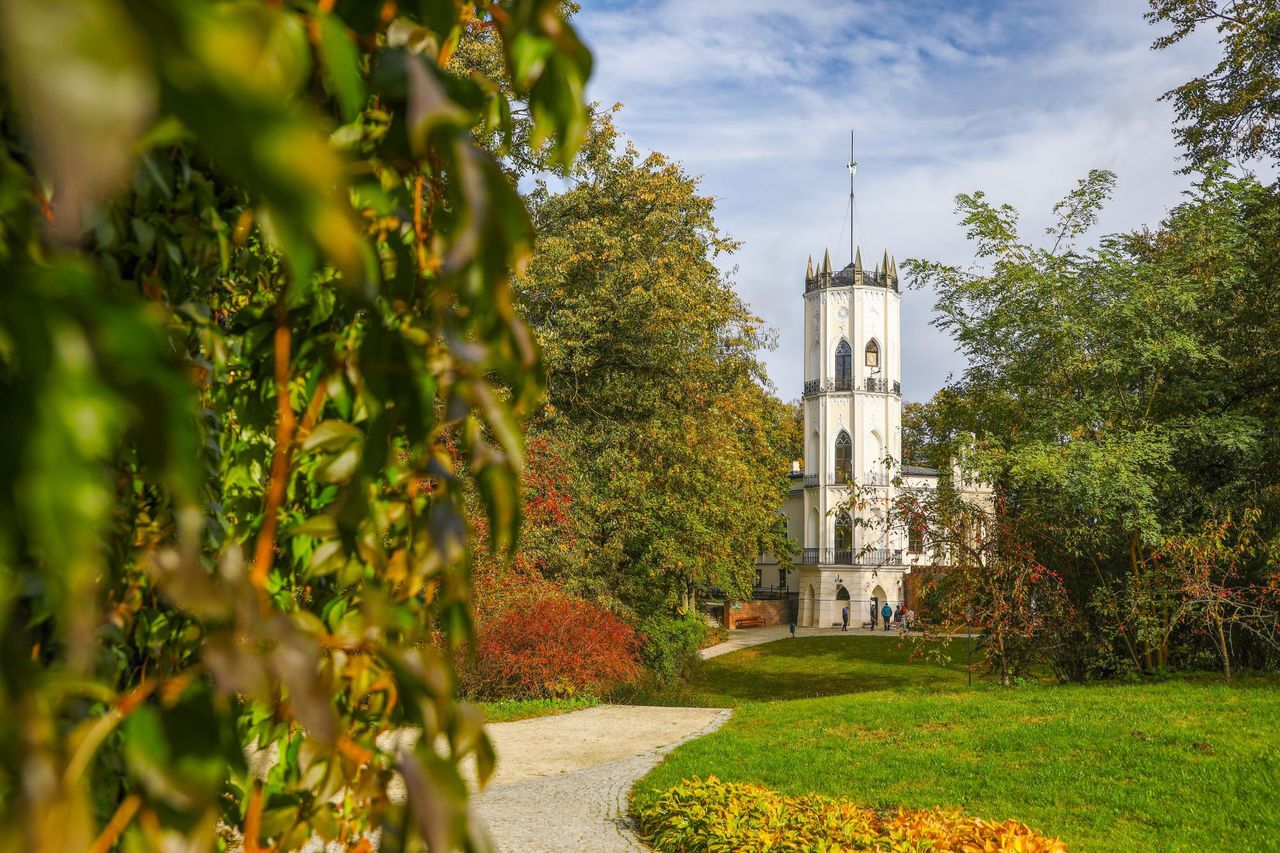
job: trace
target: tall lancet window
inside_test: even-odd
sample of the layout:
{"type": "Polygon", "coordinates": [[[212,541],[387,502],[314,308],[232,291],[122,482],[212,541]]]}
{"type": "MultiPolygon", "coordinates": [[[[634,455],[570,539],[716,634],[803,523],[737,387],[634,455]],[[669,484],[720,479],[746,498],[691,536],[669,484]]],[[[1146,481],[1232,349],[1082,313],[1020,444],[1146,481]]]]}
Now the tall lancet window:
{"type": "Polygon", "coordinates": [[[848,433],[842,430],[837,437],[835,443],[835,469],[834,473],[836,483],[841,484],[848,482],[851,476],[852,468],[852,444],[848,433]]]}
{"type": "Polygon", "coordinates": [[[852,534],[852,522],[848,512],[841,512],[835,522],[835,529],[834,546],[836,551],[835,562],[849,562],[851,556],[853,539],[852,534]]]}
{"type": "Polygon", "coordinates": [[[878,343],[873,339],[868,342],[865,349],[865,366],[873,368],[880,368],[880,349],[878,343]]]}
{"type": "Polygon", "coordinates": [[[836,350],[835,361],[835,391],[846,391],[851,390],[852,370],[851,348],[847,341],[841,341],[836,350]]]}

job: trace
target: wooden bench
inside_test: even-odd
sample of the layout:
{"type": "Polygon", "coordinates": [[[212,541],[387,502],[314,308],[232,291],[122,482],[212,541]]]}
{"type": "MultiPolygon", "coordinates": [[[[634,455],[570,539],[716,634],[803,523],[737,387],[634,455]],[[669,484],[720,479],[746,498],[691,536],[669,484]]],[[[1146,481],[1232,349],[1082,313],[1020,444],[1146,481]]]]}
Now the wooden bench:
{"type": "Polygon", "coordinates": [[[756,616],[740,617],[734,620],[734,628],[764,627],[765,621],[762,617],[756,616]]]}

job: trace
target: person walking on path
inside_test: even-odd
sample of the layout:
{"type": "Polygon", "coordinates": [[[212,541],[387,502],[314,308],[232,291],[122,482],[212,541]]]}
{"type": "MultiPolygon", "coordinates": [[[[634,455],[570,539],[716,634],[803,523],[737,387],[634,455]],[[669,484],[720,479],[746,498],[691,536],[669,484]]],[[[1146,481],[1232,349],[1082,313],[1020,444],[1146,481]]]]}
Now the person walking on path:
{"type": "Polygon", "coordinates": [[[885,631],[890,630],[893,610],[887,601],[881,609],[881,615],[883,618],[885,631]]]}
{"type": "Polygon", "coordinates": [[[900,603],[895,610],[894,615],[894,621],[900,623],[903,621],[903,607],[900,603]]]}
{"type": "Polygon", "coordinates": [[[907,608],[904,612],[904,628],[909,631],[915,619],[915,613],[913,609],[907,608]]]}
{"type": "Polygon", "coordinates": [[[873,599],[870,604],[870,627],[872,631],[876,629],[878,615],[877,606],[875,600],[873,599]]]}
{"type": "Polygon", "coordinates": [[[849,608],[847,605],[842,608],[842,631],[847,631],[849,624],[849,608]]]}

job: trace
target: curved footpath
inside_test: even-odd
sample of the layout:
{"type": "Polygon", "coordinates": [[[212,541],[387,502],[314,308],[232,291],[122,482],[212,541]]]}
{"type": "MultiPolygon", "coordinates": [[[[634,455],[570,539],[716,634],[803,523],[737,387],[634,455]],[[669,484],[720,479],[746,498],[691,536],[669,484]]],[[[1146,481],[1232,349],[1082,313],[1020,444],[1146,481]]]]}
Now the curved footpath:
{"type": "Polygon", "coordinates": [[[727,709],[649,707],[611,705],[571,713],[485,726],[497,752],[497,768],[488,788],[472,798],[473,807],[488,828],[499,851],[642,851],[627,815],[627,796],[632,785],[659,762],[663,755],[681,743],[715,730],[731,716],[727,709]]]}
{"type": "MultiPolygon", "coordinates": [[[[605,705],[570,713],[485,726],[497,752],[497,768],[489,786],[471,800],[501,853],[583,851],[602,853],[643,850],[627,816],[628,794],[635,782],[660,762],[663,756],[681,743],[713,731],[730,718],[729,709],[605,705]]],[[[787,625],[731,632],[731,640],[701,651],[704,659],[789,637],[787,625]]],[[[865,636],[872,631],[852,628],[847,632],[830,629],[801,628],[796,636],[865,636]]],[[[879,632],[878,636],[897,637],[899,632],[879,632]]]]}

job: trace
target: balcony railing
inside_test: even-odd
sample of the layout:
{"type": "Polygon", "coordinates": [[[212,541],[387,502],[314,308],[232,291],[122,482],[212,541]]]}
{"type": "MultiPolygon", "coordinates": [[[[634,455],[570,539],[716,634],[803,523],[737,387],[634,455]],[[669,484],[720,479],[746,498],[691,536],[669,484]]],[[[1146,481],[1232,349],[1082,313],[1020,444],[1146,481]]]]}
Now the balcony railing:
{"type": "Polygon", "coordinates": [[[867,377],[864,381],[864,389],[869,392],[901,394],[901,383],[898,381],[890,381],[886,379],[878,377],[867,377]]]}
{"type": "Polygon", "coordinates": [[[825,380],[807,380],[804,384],[804,396],[811,396],[822,393],[840,393],[854,391],[854,384],[850,378],[829,378],[825,380]]]}
{"type": "Polygon", "coordinates": [[[795,563],[806,565],[879,566],[890,565],[894,566],[903,565],[903,553],[901,549],[889,549],[885,548],[873,549],[833,548],[805,548],[796,558],[795,563]]]}
{"type": "Polygon", "coordinates": [[[818,486],[820,478],[818,474],[806,474],[804,477],[804,487],[809,488],[818,486]]]}
{"type": "MultiPolygon", "coordinates": [[[[851,379],[843,378],[828,379],[824,380],[813,379],[805,381],[803,387],[803,396],[807,397],[825,393],[841,393],[853,391],[858,387],[851,379]]],[[[863,380],[861,389],[869,392],[901,394],[901,384],[898,380],[893,382],[877,377],[868,377],[863,380]]]]}

